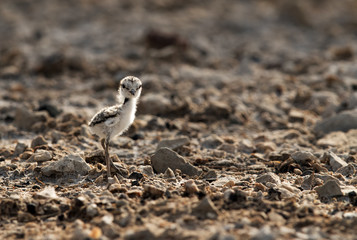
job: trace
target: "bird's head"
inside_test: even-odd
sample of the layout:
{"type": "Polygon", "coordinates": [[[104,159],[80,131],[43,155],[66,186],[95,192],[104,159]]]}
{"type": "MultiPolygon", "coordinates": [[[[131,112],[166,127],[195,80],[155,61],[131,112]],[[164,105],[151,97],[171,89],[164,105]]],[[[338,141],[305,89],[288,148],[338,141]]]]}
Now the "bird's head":
{"type": "Polygon", "coordinates": [[[142,87],[142,84],[139,78],[132,76],[127,76],[120,81],[120,85],[118,90],[119,94],[125,98],[137,98],[140,96],[142,87]]]}

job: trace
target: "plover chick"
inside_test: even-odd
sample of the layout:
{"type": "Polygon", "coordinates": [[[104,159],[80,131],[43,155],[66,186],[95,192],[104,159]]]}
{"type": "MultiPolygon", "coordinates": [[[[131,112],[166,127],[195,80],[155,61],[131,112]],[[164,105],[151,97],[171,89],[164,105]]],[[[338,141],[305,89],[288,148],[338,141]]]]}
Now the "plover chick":
{"type": "Polygon", "coordinates": [[[107,176],[110,177],[111,175],[111,166],[113,166],[116,170],[120,172],[120,171],[113,163],[109,156],[109,147],[110,141],[113,137],[121,134],[128,129],[135,119],[135,115],[138,98],[140,97],[142,85],[141,81],[137,78],[132,76],[127,76],[120,81],[118,92],[118,96],[117,96],[119,103],[113,106],[107,107],[104,108],[94,115],[89,123],[90,131],[100,137],[102,146],[104,150],[105,154],[105,158],[107,169],[107,176]]]}

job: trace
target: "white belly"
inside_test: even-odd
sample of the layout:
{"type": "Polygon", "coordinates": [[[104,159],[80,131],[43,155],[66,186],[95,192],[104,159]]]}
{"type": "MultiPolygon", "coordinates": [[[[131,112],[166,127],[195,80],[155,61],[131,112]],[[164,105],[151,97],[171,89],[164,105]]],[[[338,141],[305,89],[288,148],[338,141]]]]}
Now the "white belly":
{"type": "Polygon", "coordinates": [[[122,111],[118,117],[109,119],[109,120],[96,125],[90,128],[92,132],[93,133],[97,135],[101,138],[105,138],[109,133],[111,138],[112,138],[117,135],[121,134],[128,129],[133,122],[135,118],[136,107],[136,103],[134,101],[130,101],[127,105],[123,107],[122,111]]]}

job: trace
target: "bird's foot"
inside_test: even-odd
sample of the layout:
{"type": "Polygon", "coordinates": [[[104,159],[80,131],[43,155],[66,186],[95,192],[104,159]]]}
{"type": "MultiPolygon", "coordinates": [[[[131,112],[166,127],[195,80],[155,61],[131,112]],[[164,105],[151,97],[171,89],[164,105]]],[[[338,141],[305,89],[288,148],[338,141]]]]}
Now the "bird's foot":
{"type": "Polygon", "coordinates": [[[111,173],[118,174],[124,177],[127,177],[128,175],[128,174],[127,170],[123,168],[118,168],[120,167],[116,166],[112,160],[110,160],[111,168],[111,173]]]}

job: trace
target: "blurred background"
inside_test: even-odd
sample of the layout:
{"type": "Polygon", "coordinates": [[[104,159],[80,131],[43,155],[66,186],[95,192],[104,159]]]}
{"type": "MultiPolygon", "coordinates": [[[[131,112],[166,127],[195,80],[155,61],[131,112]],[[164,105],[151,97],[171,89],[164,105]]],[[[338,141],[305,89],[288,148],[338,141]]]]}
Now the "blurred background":
{"type": "MultiPolygon", "coordinates": [[[[144,87],[139,113],[170,117],[188,117],[193,121],[204,121],[229,119],[229,123],[244,124],[255,111],[262,110],[279,117],[294,107],[309,111],[320,116],[329,116],[339,111],[352,108],[355,102],[351,97],[356,89],[357,70],[355,66],[355,59],[357,20],[357,2],[353,0],[308,0],[300,1],[278,0],[209,0],[178,1],[174,0],[105,0],[101,1],[91,0],[72,1],[68,0],[1,0],[0,5],[0,74],[2,114],[1,119],[6,122],[16,122],[13,106],[22,105],[35,111],[46,110],[52,117],[62,112],[74,112],[81,115],[86,119],[101,107],[115,103],[115,91],[121,78],[127,75],[134,75],[143,79],[144,87]]],[[[254,127],[262,124],[269,128],[283,128],[285,123],[277,124],[261,115],[253,117],[261,122],[254,127]]]]}

